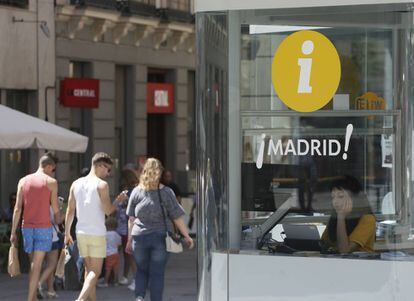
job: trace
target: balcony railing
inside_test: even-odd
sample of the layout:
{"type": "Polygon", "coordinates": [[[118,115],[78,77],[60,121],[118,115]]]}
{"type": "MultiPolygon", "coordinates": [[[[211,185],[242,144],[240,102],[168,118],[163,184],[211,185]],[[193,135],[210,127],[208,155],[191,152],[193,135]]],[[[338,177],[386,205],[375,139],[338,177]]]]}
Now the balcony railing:
{"type": "Polygon", "coordinates": [[[167,22],[170,21],[176,21],[190,23],[194,22],[194,16],[192,12],[192,0],[159,0],[159,7],[157,7],[160,13],[162,20],[167,22]]]}
{"type": "Polygon", "coordinates": [[[71,0],[71,5],[76,5],[74,6],[81,7],[90,6],[99,8],[104,9],[116,10],[117,8],[117,1],[115,0],[71,0]]]}
{"type": "Polygon", "coordinates": [[[104,9],[116,10],[120,12],[124,15],[138,14],[139,15],[155,15],[157,11],[155,7],[155,0],[143,0],[139,1],[127,0],[71,0],[71,5],[74,5],[78,7],[85,7],[89,6],[104,9]]]}
{"type": "Polygon", "coordinates": [[[187,13],[192,13],[191,8],[192,10],[192,0],[159,0],[158,3],[159,3],[159,7],[157,8],[164,9],[168,9],[186,12],[187,13]]]}
{"type": "Polygon", "coordinates": [[[128,4],[129,6],[129,12],[132,14],[150,16],[156,16],[157,12],[155,4],[155,0],[135,0],[137,1],[130,0],[128,4]]]}
{"type": "Polygon", "coordinates": [[[0,5],[4,5],[16,7],[21,8],[28,8],[28,0],[0,0],[0,5]]]}
{"type": "Polygon", "coordinates": [[[194,22],[194,17],[192,13],[192,0],[70,0],[71,5],[74,5],[80,7],[90,6],[105,9],[117,10],[126,16],[135,15],[154,16],[158,16],[164,21],[176,21],[189,23],[194,22]]]}
{"type": "Polygon", "coordinates": [[[153,6],[156,6],[156,0],[131,0],[129,1],[130,3],[133,2],[140,3],[153,6]]]}

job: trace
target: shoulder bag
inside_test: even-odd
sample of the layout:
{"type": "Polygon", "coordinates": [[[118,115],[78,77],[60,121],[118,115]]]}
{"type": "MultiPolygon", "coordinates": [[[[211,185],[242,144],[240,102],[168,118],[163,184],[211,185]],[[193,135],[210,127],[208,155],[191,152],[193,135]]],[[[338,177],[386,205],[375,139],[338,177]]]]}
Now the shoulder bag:
{"type": "Polygon", "coordinates": [[[164,221],[166,234],[165,243],[166,241],[166,248],[167,252],[174,253],[180,253],[183,251],[183,247],[181,242],[177,234],[175,233],[171,233],[168,231],[167,222],[165,214],[163,205],[162,204],[162,200],[160,190],[158,187],[158,193],[160,206],[164,221]]]}

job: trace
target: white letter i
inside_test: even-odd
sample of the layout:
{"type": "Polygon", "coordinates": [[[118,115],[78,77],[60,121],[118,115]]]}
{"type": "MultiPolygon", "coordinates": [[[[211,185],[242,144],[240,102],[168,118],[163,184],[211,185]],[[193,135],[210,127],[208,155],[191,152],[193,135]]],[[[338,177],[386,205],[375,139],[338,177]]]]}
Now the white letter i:
{"type": "MultiPolygon", "coordinates": [[[[310,85],[310,80],[312,64],[312,58],[299,58],[298,60],[298,64],[300,67],[300,73],[298,89],[298,93],[312,93],[312,88],[310,85]]],[[[314,49],[314,45],[312,41],[308,40],[302,43],[302,53],[306,55],[308,55],[312,53],[314,49]]]]}

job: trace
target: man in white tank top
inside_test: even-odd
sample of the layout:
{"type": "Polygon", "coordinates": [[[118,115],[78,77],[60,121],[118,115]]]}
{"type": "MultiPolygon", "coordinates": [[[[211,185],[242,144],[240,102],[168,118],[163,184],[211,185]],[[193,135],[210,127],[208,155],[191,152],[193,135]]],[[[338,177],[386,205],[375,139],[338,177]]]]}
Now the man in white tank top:
{"type": "Polygon", "coordinates": [[[105,153],[101,152],[95,154],[92,159],[92,164],[90,173],[86,176],[80,178],[73,182],[70,190],[66,215],[65,234],[65,245],[72,244],[73,240],[70,234],[71,226],[76,212],[77,218],[76,233],[79,252],[80,256],[84,258],[86,274],[83,287],[77,300],[96,300],[96,284],[102,269],[103,260],[106,256],[106,238],[105,215],[109,215],[115,211],[119,202],[123,202],[129,198],[124,194],[119,195],[114,203],[111,202],[109,194],[109,186],[103,179],[109,175],[113,164],[111,157],[105,153]]]}

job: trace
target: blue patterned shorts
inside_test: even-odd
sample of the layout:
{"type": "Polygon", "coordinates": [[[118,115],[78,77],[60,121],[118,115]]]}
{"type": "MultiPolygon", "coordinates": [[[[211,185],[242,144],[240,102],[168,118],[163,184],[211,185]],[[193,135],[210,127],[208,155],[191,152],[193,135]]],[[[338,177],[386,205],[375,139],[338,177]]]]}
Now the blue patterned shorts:
{"type": "Polygon", "coordinates": [[[49,252],[52,247],[52,227],[48,228],[22,228],[24,251],[29,254],[35,251],[40,251],[49,252]]]}

